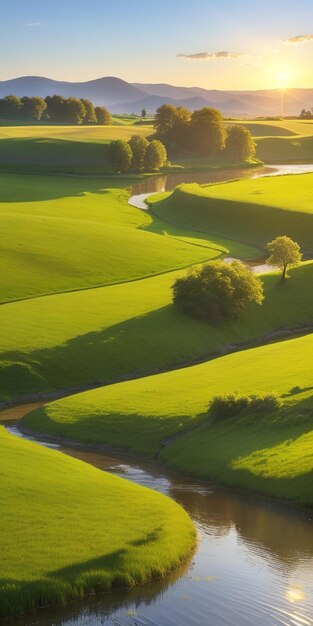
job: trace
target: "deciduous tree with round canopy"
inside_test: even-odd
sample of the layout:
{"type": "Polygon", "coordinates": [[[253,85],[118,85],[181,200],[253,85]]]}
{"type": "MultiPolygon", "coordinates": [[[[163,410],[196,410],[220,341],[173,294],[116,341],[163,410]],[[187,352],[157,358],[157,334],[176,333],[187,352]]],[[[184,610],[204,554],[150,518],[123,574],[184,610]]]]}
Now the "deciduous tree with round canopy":
{"type": "Polygon", "coordinates": [[[266,247],[270,254],[269,258],[266,261],[267,264],[279,267],[282,271],[282,279],[287,279],[287,271],[288,267],[297,265],[301,262],[302,256],[299,244],[286,236],[279,236],[267,244],[266,247]]]}
{"type": "Polygon", "coordinates": [[[256,145],[254,142],[248,129],[240,125],[232,125],[227,127],[226,131],[225,150],[224,148],[225,153],[230,160],[234,161],[243,162],[254,157],[256,150],[256,145]]]}
{"type": "Polygon", "coordinates": [[[167,152],[165,147],[161,141],[157,140],[153,140],[150,142],[148,144],[145,155],[145,171],[154,171],[158,170],[166,164],[167,158],[167,152]]]}
{"type": "Polygon", "coordinates": [[[130,145],[126,141],[122,140],[117,140],[111,142],[109,149],[109,160],[113,171],[117,173],[123,173],[130,169],[133,155],[130,145]]]}
{"type": "Polygon", "coordinates": [[[174,304],[181,310],[191,316],[216,324],[226,318],[234,318],[239,316],[249,303],[261,304],[264,298],[262,282],[259,277],[254,274],[239,261],[229,263],[218,261],[209,263],[200,268],[189,271],[187,275],[176,280],[172,287],[174,304]]]}
{"type": "Polygon", "coordinates": [[[144,169],[145,163],[145,159],[146,151],[149,145],[149,143],[146,138],[140,135],[133,135],[128,142],[131,148],[132,152],[132,161],[131,166],[134,171],[140,171],[144,169]]]}

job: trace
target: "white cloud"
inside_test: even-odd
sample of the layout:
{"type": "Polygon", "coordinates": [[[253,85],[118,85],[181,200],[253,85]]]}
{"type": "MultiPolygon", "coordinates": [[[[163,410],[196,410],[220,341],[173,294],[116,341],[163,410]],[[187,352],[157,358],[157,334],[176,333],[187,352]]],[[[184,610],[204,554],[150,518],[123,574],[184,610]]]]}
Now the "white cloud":
{"type": "Polygon", "coordinates": [[[182,58],[188,60],[192,60],[199,61],[215,59],[235,59],[250,56],[245,54],[226,51],[218,51],[216,52],[201,52],[190,54],[182,54],[184,53],[177,54],[177,57],[182,58]]]}
{"type": "Polygon", "coordinates": [[[42,23],[41,22],[37,22],[33,21],[35,22],[28,22],[26,23],[26,27],[37,27],[42,26],[42,23]]]}
{"type": "Polygon", "coordinates": [[[311,41],[313,41],[313,34],[310,34],[306,35],[299,35],[289,38],[283,42],[287,43],[291,43],[289,44],[295,43],[293,44],[305,43],[311,41]]]}

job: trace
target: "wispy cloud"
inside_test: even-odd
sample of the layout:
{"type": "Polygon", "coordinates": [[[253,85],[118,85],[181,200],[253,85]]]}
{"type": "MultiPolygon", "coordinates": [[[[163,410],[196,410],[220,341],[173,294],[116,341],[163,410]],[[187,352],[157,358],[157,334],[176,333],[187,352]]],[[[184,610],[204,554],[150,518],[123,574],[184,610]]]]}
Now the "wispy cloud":
{"type": "Polygon", "coordinates": [[[218,51],[216,52],[201,52],[190,54],[185,54],[183,53],[177,54],[177,57],[182,58],[187,60],[202,61],[214,59],[236,59],[250,56],[245,54],[226,51],[218,51]]]}
{"type": "Polygon", "coordinates": [[[296,44],[310,42],[308,41],[313,41],[313,34],[309,34],[307,35],[298,35],[284,40],[284,43],[296,44]]]}
{"type": "Polygon", "coordinates": [[[42,23],[40,22],[30,21],[25,24],[26,27],[38,27],[42,26],[42,23]]]}

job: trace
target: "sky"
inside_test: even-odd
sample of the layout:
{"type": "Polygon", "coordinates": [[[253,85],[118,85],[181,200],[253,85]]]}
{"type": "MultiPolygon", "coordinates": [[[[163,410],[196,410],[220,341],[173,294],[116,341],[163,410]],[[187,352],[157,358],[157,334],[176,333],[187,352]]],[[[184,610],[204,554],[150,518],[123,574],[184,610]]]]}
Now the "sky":
{"type": "Polygon", "coordinates": [[[116,76],[130,82],[157,83],[203,87],[207,89],[247,90],[289,87],[313,87],[312,65],[313,59],[313,0],[264,0],[256,2],[245,0],[51,0],[0,0],[1,7],[0,30],[0,80],[29,75],[45,76],[59,80],[84,81],[103,76],[116,76]]]}

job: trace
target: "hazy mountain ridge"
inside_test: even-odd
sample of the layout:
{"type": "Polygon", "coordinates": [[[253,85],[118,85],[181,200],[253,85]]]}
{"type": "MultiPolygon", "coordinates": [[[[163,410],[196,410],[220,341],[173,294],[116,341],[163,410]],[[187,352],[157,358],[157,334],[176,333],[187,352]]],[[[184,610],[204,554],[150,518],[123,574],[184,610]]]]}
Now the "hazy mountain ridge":
{"type": "MultiPolygon", "coordinates": [[[[103,105],[109,108],[112,113],[140,113],[144,107],[150,113],[154,113],[159,106],[166,103],[191,109],[196,109],[205,106],[211,106],[219,109],[226,115],[269,115],[279,115],[281,111],[281,90],[234,91],[212,90],[199,87],[184,87],[169,85],[165,83],[158,84],[130,83],[115,77],[104,77],[84,82],[76,82],[58,81],[44,77],[34,76],[24,76],[5,81],[0,81],[0,98],[12,93],[20,98],[25,95],[45,97],[56,93],[68,98],[72,96],[91,99],[95,105],[103,105]]],[[[295,115],[299,113],[302,108],[311,108],[313,104],[313,89],[305,89],[293,88],[285,91],[284,96],[283,110],[284,114],[295,115]]]]}

